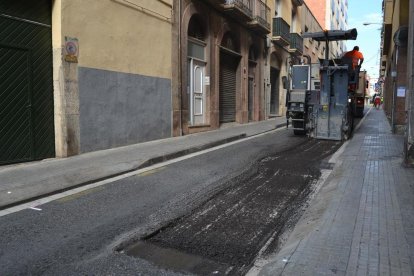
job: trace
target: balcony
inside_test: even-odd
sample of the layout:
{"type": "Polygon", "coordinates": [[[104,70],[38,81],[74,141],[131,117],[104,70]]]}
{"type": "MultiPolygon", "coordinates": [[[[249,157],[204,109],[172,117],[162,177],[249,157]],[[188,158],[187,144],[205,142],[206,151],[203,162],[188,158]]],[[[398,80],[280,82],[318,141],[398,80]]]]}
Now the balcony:
{"type": "Polygon", "coordinates": [[[280,17],[276,17],[278,18],[273,18],[272,31],[272,42],[273,42],[283,47],[289,45],[290,43],[290,25],[280,17]]]}
{"type": "Polygon", "coordinates": [[[266,34],[270,33],[271,28],[270,21],[270,8],[262,1],[264,0],[254,0],[253,11],[253,20],[248,23],[248,26],[252,29],[256,31],[261,33],[266,34]]]}
{"type": "Polygon", "coordinates": [[[299,34],[295,33],[290,33],[290,45],[289,52],[297,56],[299,56],[303,54],[303,39],[299,34]]]}
{"type": "Polygon", "coordinates": [[[252,1],[254,0],[225,0],[223,5],[222,3],[223,10],[231,16],[242,22],[250,22],[252,18],[253,14],[252,9],[252,1]]]}

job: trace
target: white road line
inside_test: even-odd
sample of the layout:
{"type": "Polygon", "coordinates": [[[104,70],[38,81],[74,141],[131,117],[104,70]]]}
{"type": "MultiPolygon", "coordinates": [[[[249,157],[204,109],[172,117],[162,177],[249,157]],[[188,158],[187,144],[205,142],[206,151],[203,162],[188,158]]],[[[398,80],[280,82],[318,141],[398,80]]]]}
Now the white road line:
{"type": "Polygon", "coordinates": [[[0,217],[13,213],[21,211],[25,209],[33,209],[33,206],[38,206],[69,196],[94,188],[101,186],[120,180],[156,169],[175,163],[188,159],[201,155],[240,143],[253,139],[276,132],[286,129],[284,128],[279,128],[274,130],[266,132],[252,136],[238,140],[201,151],[197,152],[174,159],[169,160],[165,162],[160,163],[141,169],[140,169],[127,173],[114,177],[80,187],[64,192],[46,197],[26,203],[5,209],[0,211],[0,217]]]}

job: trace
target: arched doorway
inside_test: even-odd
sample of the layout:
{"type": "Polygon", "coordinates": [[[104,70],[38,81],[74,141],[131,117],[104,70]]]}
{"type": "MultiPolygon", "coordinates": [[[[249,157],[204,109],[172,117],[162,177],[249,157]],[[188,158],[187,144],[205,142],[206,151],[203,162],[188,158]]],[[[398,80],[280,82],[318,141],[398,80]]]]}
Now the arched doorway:
{"type": "Polygon", "coordinates": [[[189,22],[188,33],[187,57],[188,59],[188,83],[187,83],[189,114],[189,125],[200,125],[205,123],[206,117],[206,103],[205,82],[206,58],[206,32],[201,20],[197,15],[193,15],[189,22]]]}
{"type": "Polygon", "coordinates": [[[236,101],[237,79],[237,71],[241,55],[239,53],[239,46],[232,33],[228,32],[223,36],[220,49],[220,65],[219,88],[219,122],[222,123],[235,122],[236,118],[236,101]]]}

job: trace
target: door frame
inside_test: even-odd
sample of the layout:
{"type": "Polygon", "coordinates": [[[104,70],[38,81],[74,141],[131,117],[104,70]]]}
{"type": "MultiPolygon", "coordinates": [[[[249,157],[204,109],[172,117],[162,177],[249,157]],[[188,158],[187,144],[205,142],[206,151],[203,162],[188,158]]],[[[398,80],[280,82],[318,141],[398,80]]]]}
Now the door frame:
{"type": "Polygon", "coordinates": [[[193,57],[188,57],[188,66],[189,80],[188,84],[189,90],[188,92],[189,96],[189,108],[190,112],[189,115],[190,126],[192,126],[201,124],[205,124],[206,116],[206,86],[205,82],[206,68],[207,62],[193,57]],[[195,70],[198,68],[202,68],[202,75],[200,79],[201,83],[201,92],[196,94],[195,89],[195,70]],[[194,102],[198,99],[201,100],[201,113],[195,115],[195,107],[196,103],[194,102]],[[196,116],[201,117],[201,122],[196,122],[196,116]]]}

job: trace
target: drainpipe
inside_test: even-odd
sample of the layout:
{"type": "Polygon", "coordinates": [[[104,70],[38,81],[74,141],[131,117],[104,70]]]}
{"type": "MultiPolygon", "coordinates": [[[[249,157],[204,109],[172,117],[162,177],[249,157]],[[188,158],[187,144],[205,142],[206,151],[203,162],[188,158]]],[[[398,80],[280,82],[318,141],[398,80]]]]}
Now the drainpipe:
{"type": "MultiPolygon", "coordinates": [[[[395,133],[395,98],[396,82],[395,78],[397,77],[392,76],[393,83],[392,92],[392,104],[391,121],[391,127],[392,133],[395,133]]],[[[394,74],[394,72],[391,73],[394,74]]]]}
{"type": "Polygon", "coordinates": [[[182,62],[181,43],[181,39],[182,41],[181,34],[181,20],[182,16],[181,5],[181,0],[178,0],[178,14],[179,12],[178,21],[178,90],[179,106],[180,110],[179,115],[180,113],[179,120],[179,132],[181,136],[183,136],[182,121],[182,62]]]}
{"type": "Polygon", "coordinates": [[[408,61],[408,84],[407,97],[408,95],[407,114],[407,125],[405,141],[404,150],[405,163],[410,166],[414,166],[414,64],[413,60],[414,56],[414,45],[413,47],[414,40],[414,36],[413,32],[414,28],[414,4],[411,0],[409,3],[409,20],[408,43],[407,55],[408,61]]]}
{"type": "Polygon", "coordinates": [[[399,47],[396,45],[393,68],[391,72],[392,80],[393,80],[392,97],[392,106],[391,121],[392,133],[395,134],[395,115],[396,105],[395,107],[396,101],[397,79],[398,57],[399,51],[399,47]]]}

